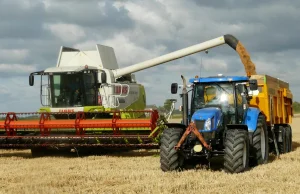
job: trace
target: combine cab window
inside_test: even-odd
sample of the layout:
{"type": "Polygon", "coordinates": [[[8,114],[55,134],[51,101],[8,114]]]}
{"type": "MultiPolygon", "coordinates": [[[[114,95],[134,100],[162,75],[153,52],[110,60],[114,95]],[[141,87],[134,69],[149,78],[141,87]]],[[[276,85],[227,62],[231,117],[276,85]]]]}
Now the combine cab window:
{"type": "Polygon", "coordinates": [[[90,106],[95,105],[96,101],[96,98],[95,98],[97,94],[95,88],[95,80],[96,82],[94,75],[91,73],[84,73],[83,76],[84,85],[86,100],[85,104],[86,106],[90,106]]]}
{"type": "Polygon", "coordinates": [[[96,105],[96,95],[95,80],[95,74],[91,73],[75,73],[71,74],[64,74],[50,75],[51,88],[52,92],[52,107],[70,107],[89,106],[96,105]]]}

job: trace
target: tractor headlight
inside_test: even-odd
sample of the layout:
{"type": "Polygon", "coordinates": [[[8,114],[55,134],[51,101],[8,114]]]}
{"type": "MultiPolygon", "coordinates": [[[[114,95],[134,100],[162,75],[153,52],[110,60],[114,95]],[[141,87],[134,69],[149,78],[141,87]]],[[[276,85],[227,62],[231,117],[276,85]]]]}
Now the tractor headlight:
{"type": "Polygon", "coordinates": [[[211,118],[210,118],[206,120],[204,126],[204,130],[211,130],[211,118]]]}

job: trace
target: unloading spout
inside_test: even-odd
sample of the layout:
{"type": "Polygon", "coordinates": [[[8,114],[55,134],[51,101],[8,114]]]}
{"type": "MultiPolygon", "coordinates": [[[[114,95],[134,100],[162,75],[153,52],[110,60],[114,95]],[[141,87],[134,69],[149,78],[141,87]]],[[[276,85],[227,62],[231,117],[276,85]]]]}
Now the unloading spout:
{"type": "Polygon", "coordinates": [[[193,54],[199,52],[215,47],[219,46],[226,43],[227,44],[235,50],[237,51],[240,57],[242,62],[244,65],[247,76],[251,76],[252,74],[256,74],[255,67],[250,58],[250,56],[240,41],[233,36],[231,35],[225,35],[214,39],[182,49],[150,60],[129,66],[124,68],[118,69],[113,70],[114,77],[117,78],[127,74],[133,73],[142,70],[155,66],[174,60],[193,54]]]}
{"type": "Polygon", "coordinates": [[[227,44],[235,50],[239,55],[242,63],[243,63],[247,76],[249,77],[256,74],[256,69],[255,65],[251,60],[250,56],[248,52],[241,42],[236,38],[233,36],[229,34],[228,35],[224,35],[224,39],[226,44],[227,44]]]}

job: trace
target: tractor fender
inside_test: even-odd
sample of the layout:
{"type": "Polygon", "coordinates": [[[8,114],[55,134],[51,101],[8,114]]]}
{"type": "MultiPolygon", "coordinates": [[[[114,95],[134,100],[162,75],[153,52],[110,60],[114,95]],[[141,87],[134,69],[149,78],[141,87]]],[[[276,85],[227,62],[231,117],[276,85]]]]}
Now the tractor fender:
{"type": "Polygon", "coordinates": [[[244,120],[245,125],[249,126],[248,127],[248,131],[250,132],[254,132],[256,130],[258,117],[261,112],[258,108],[249,107],[247,110],[245,117],[245,122],[244,120]]]}

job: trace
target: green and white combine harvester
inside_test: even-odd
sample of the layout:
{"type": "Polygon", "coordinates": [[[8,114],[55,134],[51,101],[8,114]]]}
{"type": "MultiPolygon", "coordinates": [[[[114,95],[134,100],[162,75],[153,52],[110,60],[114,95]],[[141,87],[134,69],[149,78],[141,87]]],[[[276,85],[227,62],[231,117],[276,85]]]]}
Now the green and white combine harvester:
{"type": "MultiPolygon", "coordinates": [[[[244,134],[254,134],[256,124],[251,123],[257,121],[260,112],[249,108],[249,96],[245,93],[247,84],[253,85],[252,89],[256,87],[258,83],[248,78],[255,73],[255,69],[246,50],[238,40],[231,35],[224,35],[208,41],[192,46],[149,60],[123,68],[119,68],[113,48],[102,45],[96,45],[96,51],[83,51],[73,48],[61,47],[56,67],[48,68],[42,71],[31,73],[29,77],[29,85],[34,86],[34,76],[41,76],[40,91],[40,98],[42,106],[37,113],[0,113],[0,148],[7,149],[30,148],[35,155],[50,148],[61,149],[69,149],[78,148],[87,149],[91,147],[100,150],[105,148],[130,149],[161,149],[161,167],[163,171],[176,170],[182,167],[185,160],[195,157],[204,158],[208,160],[213,156],[225,154],[225,158],[233,155],[237,150],[224,140],[229,133],[234,145],[237,135],[243,139],[242,144],[237,146],[243,148],[239,155],[243,158],[235,158],[237,162],[229,161],[224,166],[228,172],[240,172],[246,169],[248,165],[249,153],[249,142],[244,134]],[[201,106],[197,108],[192,104],[192,112],[188,113],[189,106],[185,83],[182,96],[183,104],[183,123],[169,123],[164,117],[160,117],[157,110],[146,111],[146,96],[144,86],[137,82],[133,73],[215,47],[226,44],[237,51],[245,68],[247,76],[238,78],[214,78],[216,81],[206,81],[206,86],[214,88],[218,86],[222,89],[224,84],[233,88],[229,93],[235,94],[233,98],[237,98],[237,85],[244,92],[243,101],[243,112],[245,117],[240,118],[238,104],[235,100],[232,116],[237,118],[225,119],[223,109],[220,104],[212,107],[201,106]],[[253,120],[247,123],[244,118],[253,116],[253,120]],[[208,124],[212,125],[216,124],[215,128],[209,128],[208,124]],[[233,149],[227,149],[228,144],[233,149]],[[203,122],[203,118],[210,121],[203,122]],[[247,115],[250,109],[252,113],[247,115]]],[[[265,154],[264,159],[260,159],[258,163],[265,163],[269,149],[267,139],[263,140],[259,139],[262,145],[255,147],[253,153],[261,155],[265,154]]],[[[283,131],[272,127],[275,136],[274,143],[283,143],[283,131]]],[[[192,81],[194,89],[198,89],[202,87],[200,78],[192,81]]],[[[285,120],[286,135],[289,131],[286,123],[290,120],[285,120]]],[[[192,102],[197,98],[193,89],[192,102]]],[[[171,92],[175,93],[175,87],[173,83],[171,92]]],[[[266,138],[267,132],[259,137],[266,138]]],[[[205,94],[207,99],[210,94],[205,94]]]]}

